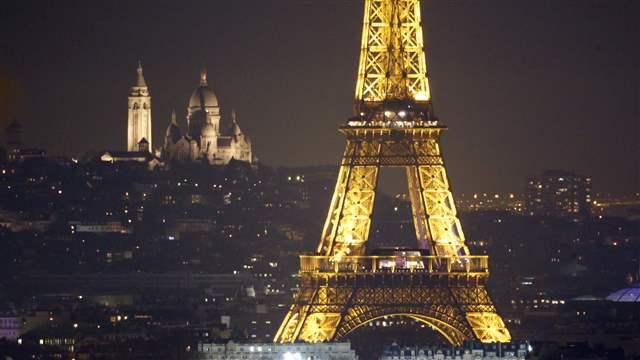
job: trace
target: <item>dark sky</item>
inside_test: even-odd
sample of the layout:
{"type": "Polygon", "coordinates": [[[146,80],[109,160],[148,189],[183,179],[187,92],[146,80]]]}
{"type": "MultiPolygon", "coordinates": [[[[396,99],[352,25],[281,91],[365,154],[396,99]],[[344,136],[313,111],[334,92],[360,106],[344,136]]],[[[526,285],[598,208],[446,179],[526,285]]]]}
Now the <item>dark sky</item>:
{"type": "MultiPolygon", "coordinates": [[[[152,98],[154,145],[160,145],[173,106],[184,124],[186,101],[197,84],[200,64],[208,66],[210,83],[218,95],[224,116],[236,108],[240,125],[253,140],[254,151],[264,164],[275,165],[335,164],[344,149],[344,140],[335,128],[351,114],[363,8],[360,0],[235,0],[179,1],[148,0],[126,1],[17,1],[4,2],[0,14],[0,117],[4,123],[13,115],[24,123],[29,145],[43,147],[54,153],[76,154],[90,150],[125,147],[127,90],[134,80],[136,61],[142,59],[152,98]]],[[[480,0],[432,1],[423,2],[423,21],[427,44],[427,58],[436,113],[450,128],[442,144],[451,180],[457,191],[522,190],[526,177],[548,168],[562,168],[593,176],[595,191],[617,192],[640,191],[640,1],[550,0],[546,1],[480,0]]]]}

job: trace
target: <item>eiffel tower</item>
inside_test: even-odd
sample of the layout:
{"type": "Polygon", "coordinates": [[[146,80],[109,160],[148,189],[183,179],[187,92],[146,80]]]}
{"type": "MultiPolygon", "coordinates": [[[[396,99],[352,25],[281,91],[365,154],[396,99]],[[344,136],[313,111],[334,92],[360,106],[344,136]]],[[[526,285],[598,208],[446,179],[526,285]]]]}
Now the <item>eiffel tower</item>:
{"type": "Polygon", "coordinates": [[[454,346],[473,339],[483,342],[508,342],[511,338],[486,289],[488,274],[488,257],[470,255],[455,207],[439,145],[440,134],[447,128],[434,115],[428,81],[420,11],[420,0],[365,0],[363,31],[355,98],[355,115],[339,130],[348,138],[334,193],[319,245],[315,254],[300,256],[300,289],[274,338],[278,343],[336,341],[344,338],[360,327],[374,320],[392,316],[400,316],[412,319],[438,332],[454,346]],[[379,171],[383,167],[405,167],[417,243],[416,250],[393,250],[385,254],[368,254],[365,249],[369,233],[379,171]]]}

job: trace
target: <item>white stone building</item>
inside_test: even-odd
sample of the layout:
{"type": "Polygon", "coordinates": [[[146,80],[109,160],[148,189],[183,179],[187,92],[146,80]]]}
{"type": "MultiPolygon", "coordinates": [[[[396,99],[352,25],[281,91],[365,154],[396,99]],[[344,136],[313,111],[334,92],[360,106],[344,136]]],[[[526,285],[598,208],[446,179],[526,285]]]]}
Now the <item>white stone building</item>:
{"type": "Polygon", "coordinates": [[[30,331],[46,324],[50,316],[48,312],[43,311],[39,311],[31,314],[21,315],[10,315],[6,316],[0,315],[0,339],[4,339],[14,341],[24,334],[30,331]]]}
{"type": "MultiPolygon", "coordinates": [[[[232,112],[231,123],[228,127],[221,124],[221,114],[217,97],[208,84],[206,70],[202,69],[200,76],[200,84],[193,92],[189,100],[186,119],[187,121],[186,132],[183,133],[178,123],[175,111],[173,111],[169,125],[166,130],[164,144],[158,151],[163,161],[196,162],[203,162],[213,165],[224,165],[233,159],[252,163],[252,152],[251,141],[240,129],[235,111],[232,112]]],[[[136,80],[133,86],[129,89],[128,110],[127,152],[134,153],[149,153],[154,152],[152,140],[151,98],[149,90],[143,74],[142,64],[138,63],[136,80]]]]}
{"type": "Polygon", "coordinates": [[[351,349],[350,343],[322,343],[310,344],[306,343],[286,344],[264,343],[238,343],[230,342],[226,344],[200,343],[198,346],[198,359],[215,360],[322,360],[357,360],[358,358],[354,350],[351,349]]]}
{"type": "Polygon", "coordinates": [[[170,123],[167,128],[162,152],[162,156],[165,161],[178,161],[182,162],[195,161],[201,161],[213,165],[224,165],[233,159],[252,163],[252,152],[250,139],[242,132],[238,124],[235,112],[232,112],[232,122],[230,127],[221,126],[221,120],[220,109],[217,97],[213,91],[208,85],[206,70],[202,69],[200,76],[200,84],[193,92],[187,108],[187,130],[184,136],[177,122],[175,110],[172,114],[170,123]]]}
{"type": "Polygon", "coordinates": [[[472,343],[462,347],[453,348],[447,347],[402,347],[395,344],[387,347],[379,358],[379,360],[523,360],[527,357],[529,349],[527,342],[512,342],[503,344],[490,344],[472,343]]]}

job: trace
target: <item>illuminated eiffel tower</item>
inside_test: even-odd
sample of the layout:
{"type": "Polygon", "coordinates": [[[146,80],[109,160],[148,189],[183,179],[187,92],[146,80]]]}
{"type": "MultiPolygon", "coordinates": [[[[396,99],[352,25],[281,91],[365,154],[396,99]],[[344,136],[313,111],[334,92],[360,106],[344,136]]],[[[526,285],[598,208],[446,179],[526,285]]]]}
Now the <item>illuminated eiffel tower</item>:
{"type": "Polygon", "coordinates": [[[420,13],[420,0],[365,0],[363,33],[355,97],[356,115],[339,128],[348,138],[335,190],[316,255],[300,256],[300,291],[274,338],[275,342],[322,342],[342,339],[358,328],[372,321],[389,316],[404,316],[424,324],[443,335],[451,344],[459,345],[466,340],[476,339],[485,342],[509,342],[510,335],[487,293],[488,256],[470,256],[456,211],[439,145],[440,134],[447,128],[434,116],[429,89],[420,13]],[[365,248],[369,233],[379,170],[388,166],[405,167],[418,250],[394,250],[375,255],[367,254],[365,248]]]}

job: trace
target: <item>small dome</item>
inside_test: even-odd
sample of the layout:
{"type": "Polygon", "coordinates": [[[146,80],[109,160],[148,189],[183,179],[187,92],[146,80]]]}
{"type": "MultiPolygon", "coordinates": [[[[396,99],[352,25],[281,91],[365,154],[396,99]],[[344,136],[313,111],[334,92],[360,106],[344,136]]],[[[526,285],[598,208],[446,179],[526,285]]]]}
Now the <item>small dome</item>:
{"type": "Polygon", "coordinates": [[[168,127],[166,131],[165,137],[171,141],[171,143],[177,143],[179,140],[181,136],[181,132],[179,127],[175,124],[171,123],[168,127]]]}
{"type": "Polygon", "coordinates": [[[166,140],[173,144],[177,143],[180,139],[182,134],[181,133],[179,126],[177,124],[177,118],[176,114],[175,109],[173,109],[171,115],[171,120],[169,125],[167,128],[165,135],[166,140]]]}
{"type": "Polygon", "coordinates": [[[201,136],[204,137],[216,137],[217,135],[217,133],[215,127],[210,123],[206,123],[202,128],[201,132],[201,136]]]}
{"type": "Polygon", "coordinates": [[[242,135],[242,132],[238,124],[234,122],[232,126],[232,131],[231,131],[233,135],[238,136],[242,135]]]}
{"type": "Polygon", "coordinates": [[[242,132],[237,122],[237,115],[235,110],[232,110],[232,124],[231,133],[236,136],[238,136],[242,135],[242,132]]]}
{"type": "Polygon", "coordinates": [[[621,289],[612,293],[605,298],[610,301],[619,302],[640,302],[640,283],[636,283],[628,287],[621,289]]]}

